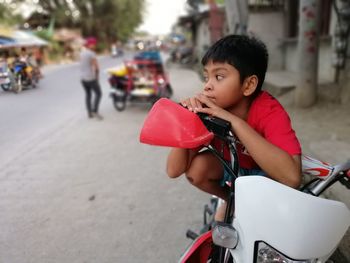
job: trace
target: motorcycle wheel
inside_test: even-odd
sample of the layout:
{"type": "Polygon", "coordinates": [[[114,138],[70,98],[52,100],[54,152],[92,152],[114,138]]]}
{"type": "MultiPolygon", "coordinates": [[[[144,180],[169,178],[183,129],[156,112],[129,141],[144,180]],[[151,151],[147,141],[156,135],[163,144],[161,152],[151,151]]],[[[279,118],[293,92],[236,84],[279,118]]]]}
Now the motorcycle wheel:
{"type": "Polygon", "coordinates": [[[171,98],[173,94],[173,90],[170,84],[167,84],[165,90],[165,97],[167,98],[171,98]]]}
{"type": "Polygon", "coordinates": [[[7,91],[11,90],[11,84],[9,83],[5,84],[1,84],[1,88],[5,91],[7,91]]]}
{"type": "Polygon", "coordinates": [[[34,73],[32,77],[31,83],[32,87],[33,88],[37,88],[38,86],[39,81],[39,77],[38,73],[34,73]]]}
{"type": "Polygon", "coordinates": [[[125,110],[126,106],[126,96],[122,96],[122,97],[114,95],[112,96],[113,104],[113,105],[117,111],[121,111],[125,110]]]}
{"type": "Polygon", "coordinates": [[[158,95],[158,99],[161,98],[171,98],[173,94],[173,91],[170,85],[171,84],[167,84],[165,87],[161,88],[159,93],[158,95]]]}
{"type": "Polygon", "coordinates": [[[36,77],[34,77],[31,82],[31,85],[33,89],[36,88],[37,88],[38,83],[38,79],[37,81],[36,77]]]}
{"type": "Polygon", "coordinates": [[[16,93],[20,93],[23,89],[23,85],[21,75],[19,75],[17,81],[16,79],[15,87],[15,91],[16,93]]]}
{"type": "Polygon", "coordinates": [[[228,263],[234,263],[233,259],[230,253],[227,249],[221,248],[224,249],[224,256],[225,254],[223,261],[220,261],[219,257],[220,252],[220,248],[218,246],[214,245],[213,246],[212,251],[208,258],[207,263],[219,263],[223,262],[228,263]]]}

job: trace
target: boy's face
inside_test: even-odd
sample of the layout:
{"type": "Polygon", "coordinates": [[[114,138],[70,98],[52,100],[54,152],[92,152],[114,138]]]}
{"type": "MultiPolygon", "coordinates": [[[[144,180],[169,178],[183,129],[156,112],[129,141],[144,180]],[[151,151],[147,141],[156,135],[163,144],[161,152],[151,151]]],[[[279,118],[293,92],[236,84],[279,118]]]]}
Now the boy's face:
{"type": "Polygon", "coordinates": [[[204,77],[205,81],[203,94],[208,97],[217,105],[222,108],[227,109],[233,107],[239,103],[244,96],[240,79],[240,75],[236,68],[231,65],[227,63],[221,63],[210,61],[204,66],[204,77]]]}

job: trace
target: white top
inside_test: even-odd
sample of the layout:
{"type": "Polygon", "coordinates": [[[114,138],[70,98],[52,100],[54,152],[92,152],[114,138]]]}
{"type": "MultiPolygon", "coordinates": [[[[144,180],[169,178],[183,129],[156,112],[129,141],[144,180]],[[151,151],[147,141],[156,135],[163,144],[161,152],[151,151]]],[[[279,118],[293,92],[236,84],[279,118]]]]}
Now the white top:
{"type": "Polygon", "coordinates": [[[91,81],[96,79],[96,72],[95,72],[93,67],[92,66],[92,60],[96,58],[96,54],[92,50],[85,48],[83,48],[80,54],[80,63],[81,79],[85,81],[91,81]]]}

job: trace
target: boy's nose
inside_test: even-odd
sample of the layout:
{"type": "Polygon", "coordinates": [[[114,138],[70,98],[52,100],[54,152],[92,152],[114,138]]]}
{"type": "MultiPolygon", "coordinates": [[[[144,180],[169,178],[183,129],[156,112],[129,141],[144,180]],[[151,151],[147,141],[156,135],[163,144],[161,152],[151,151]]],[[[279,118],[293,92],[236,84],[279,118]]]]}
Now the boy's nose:
{"type": "Polygon", "coordinates": [[[212,85],[210,81],[209,81],[205,83],[204,88],[205,91],[208,91],[213,89],[212,85]]]}

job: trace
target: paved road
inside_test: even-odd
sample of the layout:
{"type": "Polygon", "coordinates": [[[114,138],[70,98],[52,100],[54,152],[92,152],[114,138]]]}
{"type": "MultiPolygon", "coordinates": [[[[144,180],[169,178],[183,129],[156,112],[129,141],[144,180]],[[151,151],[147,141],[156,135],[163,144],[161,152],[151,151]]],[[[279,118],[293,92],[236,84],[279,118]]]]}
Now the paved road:
{"type": "MultiPolygon", "coordinates": [[[[150,262],[155,263],[176,262],[190,241],[184,237],[187,227],[198,229],[202,219],[202,206],[209,196],[191,187],[184,178],[173,180],[167,179],[164,171],[167,149],[143,145],[138,142],[139,132],[150,105],[129,105],[125,112],[119,113],[115,111],[108,96],[107,74],[102,73],[101,80],[104,94],[101,107],[101,114],[106,118],[102,121],[89,120],[86,114],[82,89],[79,82],[78,65],[72,64],[47,69],[38,89],[28,90],[20,94],[0,92],[0,262],[9,263],[59,263],[66,262],[75,263],[150,262]]],[[[169,74],[175,90],[175,99],[193,93],[194,73],[187,70],[175,69],[169,74]],[[190,83],[186,81],[187,77],[193,79],[190,83]]],[[[105,69],[120,62],[106,57],[100,59],[101,67],[105,69]]]]}
{"type": "MultiPolygon", "coordinates": [[[[104,95],[100,111],[105,116],[105,121],[88,120],[85,112],[83,91],[79,83],[77,64],[46,68],[40,88],[26,91],[17,95],[0,91],[0,262],[19,263],[56,263],[67,262],[74,263],[145,262],[160,263],[175,262],[189,243],[184,234],[188,226],[198,230],[202,219],[202,207],[209,197],[191,187],[184,178],[173,180],[167,179],[164,172],[167,149],[138,144],[138,135],[150,105],[130,105],[123,114],[115,111],[108,96],[107,74],[102,74],[101,79],[104,95]]],[[[302,143],[304,153],[334,163],[345,161],[349,155],[350,138],[349,107],[319,103],[318,107],[303,110],[287,107],[298,135],[302,143]]],[[[193,94],[200,83],[197,76],[190,70],[171,68],[170,78],[175,90],[175,100],[193,94]]],[[[334,193],[349,205],[349,193],[340,185],[334,185],[334,193]]],[[[121,62],[103,57],[100,61],[103,69],[121,62]]],[[[341,244],[343,252],[349,251],[350,237],[349,232],[341,244]]],[[[291,97],[279,98],[286,106],[291,97]]]]}

